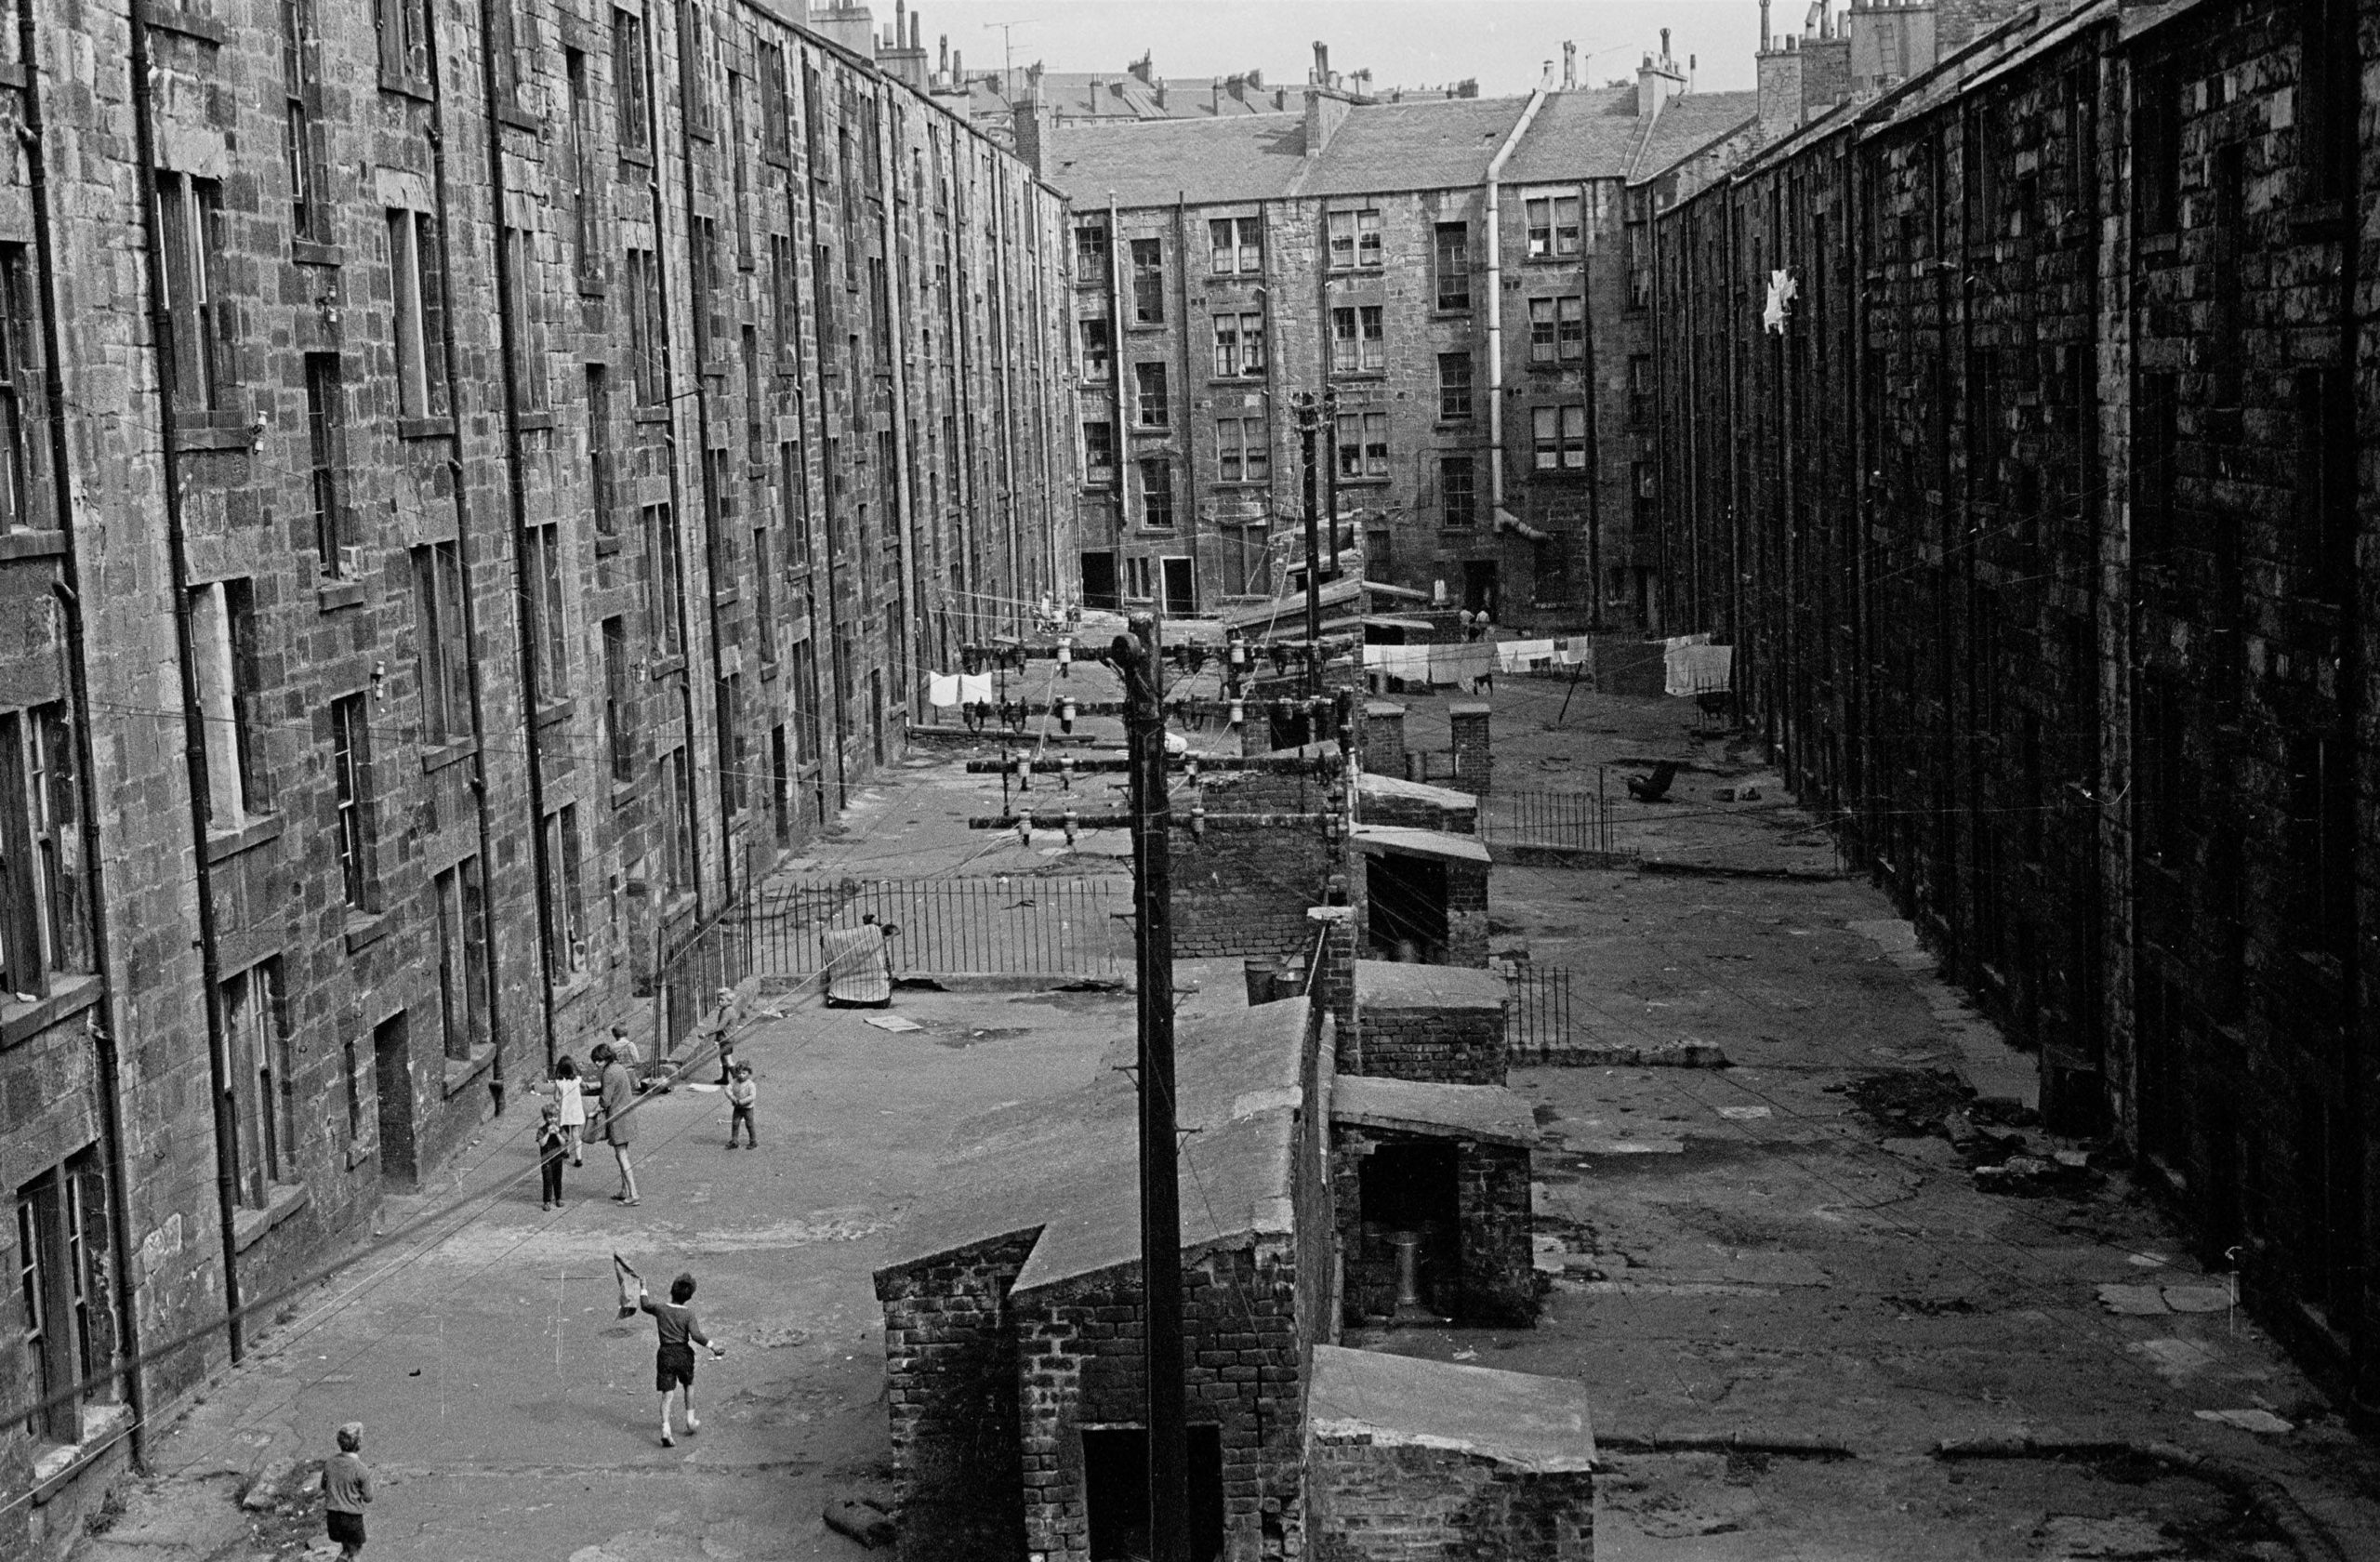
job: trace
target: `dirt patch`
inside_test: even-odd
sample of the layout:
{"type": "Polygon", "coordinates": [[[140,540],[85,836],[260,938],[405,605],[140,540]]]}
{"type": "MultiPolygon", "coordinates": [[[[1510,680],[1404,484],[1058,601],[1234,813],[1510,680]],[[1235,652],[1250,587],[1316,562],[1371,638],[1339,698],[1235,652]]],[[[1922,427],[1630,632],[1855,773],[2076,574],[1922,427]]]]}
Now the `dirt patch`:
{"type": "Polygon", "coordinates": [[[1966,1108],[1974,1094],[1948,1069],[1899,1069],[1866,1075],[1844,1085],[1825,1087],[1847,1096],[1859,1115],[1892,1137],[1918,1137],[1937,1133],[1946,1116],[1966,1108]]]}

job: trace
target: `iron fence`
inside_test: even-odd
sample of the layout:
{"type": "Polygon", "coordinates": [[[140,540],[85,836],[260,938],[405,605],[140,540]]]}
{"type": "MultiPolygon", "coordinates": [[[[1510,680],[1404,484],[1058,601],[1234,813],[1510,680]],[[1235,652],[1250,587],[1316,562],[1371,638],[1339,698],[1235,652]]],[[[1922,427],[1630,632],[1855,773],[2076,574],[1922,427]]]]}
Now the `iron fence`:
{"type": "Polygon", "coordinates": [[[1611,815],[1605,799],[1594,794],[1542,791],[1490,792],[1478,799],[1478,831],[1486,845],[1554,847],[1606,853],[1612,851],[1611,815]]]}
{"type": "Polygon", "coordinates": [[[1567,968],[1532,965],[1526,962],[1509,962],[1500,965],[1510,985],[1505,1030],[1508,1056],[1517,1064],[1554,1062],[1588,1043],[1589,1037],[1574,1017],[1572,973],[1567,968]]]}
{"type": "Polygon", "coordinates": [[[888,944],[896,974],[937,975],[984,973],[1048,976],[1119,977],[1132,970],[1130,880],[1120,877],[1070,880],[1001,877],[978,879],[817,880],[771,887],[753,899],[748,913],[757,973],[784,976],[811,976],[822,967],[821,933],[860,926],[867,917],[900,931],[888,944]]]}

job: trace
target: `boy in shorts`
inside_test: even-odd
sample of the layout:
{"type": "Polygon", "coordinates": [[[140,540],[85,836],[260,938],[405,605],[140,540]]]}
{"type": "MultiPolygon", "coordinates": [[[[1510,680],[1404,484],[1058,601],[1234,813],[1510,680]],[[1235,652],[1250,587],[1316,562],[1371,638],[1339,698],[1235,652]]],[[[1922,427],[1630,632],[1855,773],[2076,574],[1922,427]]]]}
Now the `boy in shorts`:
{"type": "Polygon", "coordinates": [[[655,1317],[658,1340],[655,1361],[655,1382],[660,1399],[660,1441],[664,1447],[675,1447],[671,1420],[672,1392],[683,1390],[685,1430],[690,1436],[700,1431],[691,1397],[695,1361],[693,1346],[698,1343],[707,1347],[713,1359],[723,1357],[723,1348],[708,1341],[689,1304],[697,1285],[691,1273],[682,1273],[671,1282],[669,1302],[654,1304],[640,1280],[638,1307],[655,1317]]]}
{"type": "Polygon", "coordinates": [[[360,1456],[362,1423],[348,1423],[337,1431],[337,1454],[325,1463],[324,1475],[327,1539],[341,1545],[340,1562],[354,1562],[366,1541],[362,1505],[373,1499],[371,1477],[360,1456]]]}

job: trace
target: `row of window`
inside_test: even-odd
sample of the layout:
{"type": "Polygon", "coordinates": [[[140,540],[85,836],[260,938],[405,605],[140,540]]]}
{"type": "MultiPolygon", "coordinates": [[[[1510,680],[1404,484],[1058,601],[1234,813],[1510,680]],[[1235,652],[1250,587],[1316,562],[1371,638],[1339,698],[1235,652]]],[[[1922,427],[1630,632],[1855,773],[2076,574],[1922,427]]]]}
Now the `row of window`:
{"type": "MultiPolygon", "coordinates": [[[[1529,361],[1534,364],[1583,363],[1587,335],[1582,297],[1536,298],[1527,300],[1529,361]]],[[[1331,372],[1375,373],[1385,369],[1385,325],[1383,306],[1355,306],[1331,309],[1331,372]]],[[[1214,378],[1242,378],[1263,376],[1267,361],[1263,314],[1253,311],[1212,316],[1214,378]]],[[[1439,354],[1442,418],[1454,421],[1470,417],[1471,355],[1467,353],[1439,354]]],[[[1089,383],[1104,383],[1112,370],[1112,331],[1106,318],[1078,321],[1082,375],[1089,383]]],[[[1159,361],[1133,364],[1140,411],[1136,421],[1144,426],[1165,426],[1167,365],[1159,361]]]]}
{"type": "MultiPolygon", "coordinates": [[[[1539,471],[1582,471],[1586,469],[1587,408],[1583,404],[1531,407],[1532,467],[1539,471]]],[[[1332,457],[1338,475],[1360,480],[1391,476],[1387,413],[1358,412],[1338,414],[1332,432],[1332,457]]],[[[1215,420],[1219,483],[1269,482],[1269,438],[1265,419],[1260,417],[1226,417],[1215,420]]],[[[1082,424],[1088,478],[1095,483],[1112,480],[1117,456],[1113,424],[1097,418],[1082,424]]],[[[1170,459],[1147,457],[1136,461],[1146,489],[1151,470],[1161,469],[1167,472],[1160,483],[1170,504],[1170,459]]],[[[1442,389],[1442,410],[1452,392],[1442,389]]],[[[1468,364],[1461,355],[1449,355],[1455,362],[1468,364]]]]}

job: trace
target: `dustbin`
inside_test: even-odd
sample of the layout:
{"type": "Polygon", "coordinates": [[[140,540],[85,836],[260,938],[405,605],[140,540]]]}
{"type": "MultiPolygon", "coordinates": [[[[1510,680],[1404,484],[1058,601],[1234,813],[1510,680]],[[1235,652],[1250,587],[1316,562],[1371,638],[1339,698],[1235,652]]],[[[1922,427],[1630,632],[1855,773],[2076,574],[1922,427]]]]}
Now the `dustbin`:
{"type": "Polygon", "coordinates": [[[1273,1001],[1281,995],[1282,978],[1282,963],[1278,957],[1256,957],[1244,960],[1244,973],[1249,1004],[1252,1007],[1273,1001]]]}

